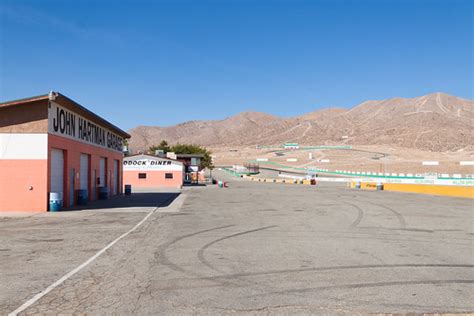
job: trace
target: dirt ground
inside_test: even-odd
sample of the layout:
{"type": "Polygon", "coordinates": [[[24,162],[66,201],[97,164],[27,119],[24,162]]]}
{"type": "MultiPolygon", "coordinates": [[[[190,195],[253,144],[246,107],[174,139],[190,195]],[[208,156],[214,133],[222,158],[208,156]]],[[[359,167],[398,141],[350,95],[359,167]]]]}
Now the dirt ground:
{"type": "Polygon", "coordinates": [[[474,166],[461,166],[459,161],[474,161],[474,151],[446,152],[428,152],[414,149],[384,146],[354,146],[350,149],[332,149],[320,150],[316,149],[308,150],[283,150],[276,148],[216,148],[212,149],[215,165],[240,165],[259,158],[266,158],[271,162],[298,167],[309,167],[324,168],[331,171],[342,170],[368,172],[401,173],[429,173],[474,175],[474,166]],[[421,163],[425,161],[439,161],[439,166],[426,166],[421,163]],[[298,161],[286,161],[293,158],[298,161]],[[308,159],[311,154],[313,159],[308,159]]]}

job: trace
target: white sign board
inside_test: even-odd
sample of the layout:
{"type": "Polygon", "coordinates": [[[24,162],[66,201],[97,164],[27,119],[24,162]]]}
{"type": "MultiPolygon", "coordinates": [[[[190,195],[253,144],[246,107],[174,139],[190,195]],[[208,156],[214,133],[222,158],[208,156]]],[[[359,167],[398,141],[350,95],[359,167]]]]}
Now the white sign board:
{"type": "Polygon", "coordinates": [[[123,138],[114,133],[108,129],[101,126],[53,102],[49,102],[48,115],[48,130],[50,134],[56,135],[77,141],[97,146],[111,150],[122,152],[123,148],[123,138]]]}
{"type": "Polygon", "coordinates": [[[174,162],[170,160],[162,159],[150,159],[146,158],[140,159],[127,159],[127,158],[123,160],[123,171],[140,171],[147,170],[154,171],[152,170],[159,171],[183,171],[183,165],[178,162],[174,162]]]}
{"type": "Polygon", "coordinates": [[[467,166],[474,166],[474,161],[460,161],[460,165],[467,166]]]}
{"type": "Polygon", "coordinates": [[[429,166],[438,166],[439,164],[439,162],[437,161],[424,161],[423,160],[422,165],[429,166]]]}

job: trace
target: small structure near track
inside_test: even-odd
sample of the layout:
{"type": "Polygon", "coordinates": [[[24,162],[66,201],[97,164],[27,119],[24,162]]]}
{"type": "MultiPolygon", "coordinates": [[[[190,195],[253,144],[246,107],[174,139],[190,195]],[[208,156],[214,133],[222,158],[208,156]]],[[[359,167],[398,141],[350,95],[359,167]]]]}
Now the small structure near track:
{"type": "Polygon", "coordinates": [[[182,162],[167,158],[141,154],[124,158],[123,163],[123,179],[124,185],[131,185],[132,188],[145,189],[162,188],[166,187],[179,188],[183,185],[184,177],[184,166],[182,162]]]}
{"type": "Polygon", "coordinates": [[[283,148],[286,149],[299,149],[300,147],[298,143],[285,143],[284,145],[283,143],[283,148]]]}

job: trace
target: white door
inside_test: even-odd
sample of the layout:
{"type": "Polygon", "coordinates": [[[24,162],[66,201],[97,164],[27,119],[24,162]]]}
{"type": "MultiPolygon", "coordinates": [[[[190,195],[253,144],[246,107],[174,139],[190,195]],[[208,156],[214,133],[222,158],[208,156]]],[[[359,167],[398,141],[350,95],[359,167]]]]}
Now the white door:
{"type": "Polygon", "coordinates": [[[89,155],[85,154],[81,154],[80,157],[80,189],[83,190],[88,190],[89,176],[89,155]]]}
{"type": "Polygon", "coordinates": [[[105,186],[105,178],[106,174],[105,170],[106,166],[106,159],[102,157],[100,159],[100,168],[99,172],[100,182],[99,187],[105,186]]]}
{"type": "Polygon", "coordinates": [[[76,175],[75,168],[71,168],[70,171],[70,183],[69,202],[69,206],[72,207],[74,206],[75,202],[75,177],[76,175]]]}
{"type": "Polygon", "coordinates": [[[115,160],[113,162],[113,194],[115,195],[119,193],[117,191],[118,187],[118,180],[119,182],[118,175],[118,162],[119,161],[115,160]]]}
{"type": "Polygon", "coordinates": [[[92,178],[92,200],[96,200],[97,184],[97,180],[96,169],[94,169],[92,173],[93,173],[92,178]]]}
{"type": "Polygon", "coordinates": [[[63,192],[64,184],[64,157],[63,150],[57,149],[51,149],[50,174],[51,192],[63,192]]]}

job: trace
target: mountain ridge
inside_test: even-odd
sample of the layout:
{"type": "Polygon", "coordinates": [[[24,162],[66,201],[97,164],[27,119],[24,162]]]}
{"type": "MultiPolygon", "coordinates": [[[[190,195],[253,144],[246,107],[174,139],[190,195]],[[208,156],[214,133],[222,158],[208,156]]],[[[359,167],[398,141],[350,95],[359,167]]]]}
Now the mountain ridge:
{"type": "Polygon", "coordinates": [[[338,107],[328,107],[293,117],[281,117],[263,112],[247,111],[219,120],[210,120],[188,121],[169,127],[149,126],[138,126],[128,131],[131,135],[130,148],[134,150],[143,150],[164,139],[171,143],[192,143],[212,147],[271,145],[280,144],[287,141],[291,141],[309,145],[322,144],[372,145],[374,144],[387,145],[391,144],[403,147],[434,151],[454,151],[473,146],[472,131],[474,124],[474,101],[439,92],[412,98],[397,97],[381,100],[367,100],[349,109],[338,107]]]}

